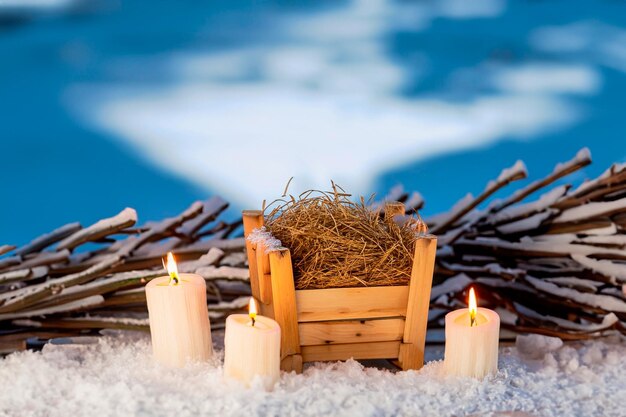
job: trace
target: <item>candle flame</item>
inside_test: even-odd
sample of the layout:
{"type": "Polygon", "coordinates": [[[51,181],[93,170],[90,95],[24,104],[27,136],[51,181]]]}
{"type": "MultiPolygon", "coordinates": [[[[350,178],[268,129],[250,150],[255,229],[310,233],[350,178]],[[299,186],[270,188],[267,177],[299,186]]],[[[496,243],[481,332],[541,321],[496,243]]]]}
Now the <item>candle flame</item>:
{"type": "Polygon", "coordinates": [[[468,307],[469,305],[470,323],[470,327],[476,326],[477,303],[477,302],[474,289],[475,288],[471,287],[469,293],[469,300],[468,307]]]}
{"type": "Polygon", "coordinates": [[[168,252],[167,257],[166,265],[165,266],[170,277],[169,285],[176,285],[180,282],[178,272],[177,265],[173,255],[172,252],[168,252]]]}
{"type": "Polygon", "coordinates": [[[257,308],[256,303],[253,297],[250,298],[249,307],[249,315],[252,321],[252,326],[256,325],[255,324],[256,319],[257,315],[257,308]]]}

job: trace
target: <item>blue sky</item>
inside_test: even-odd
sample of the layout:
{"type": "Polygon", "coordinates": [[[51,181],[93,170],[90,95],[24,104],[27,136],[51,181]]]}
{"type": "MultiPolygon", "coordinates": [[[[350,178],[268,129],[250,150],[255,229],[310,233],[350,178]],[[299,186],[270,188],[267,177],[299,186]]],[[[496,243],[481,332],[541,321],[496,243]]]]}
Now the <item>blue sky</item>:
{"type": "Polygon", "coordinates": [[[87,223],[130,206],[137,208],[143,221],[174,214],[196,199],[218,192],[241,208],[254,206],[281,193],[288,178],[295,176],[292,191],[324,187],[333,179],[354,193],[383,192],[399,182],[427,197],[426,215],[444,210],[467,192],[477,192],[503,168],[523,158],[533,177],[547,174],[557,162],[571,158],[582,146],[590,147],[596,164],[573,179],[579,181],[624,158],[621,98],[626,90],[625,6],[619,2],[508,2],[501,0],[417,2],[357,1],[353,2],[288,4],[268,2],[163,2],[147,7],[144,1],[124,1],[81,16],[42,19],[4,28],[0,41],[0,52],[12,59],[2,66],[0,146],[5,160],[0,168],[11,203],[0,209],[0,229],[6,242],[18,242],[75,219],[87,223]]]}

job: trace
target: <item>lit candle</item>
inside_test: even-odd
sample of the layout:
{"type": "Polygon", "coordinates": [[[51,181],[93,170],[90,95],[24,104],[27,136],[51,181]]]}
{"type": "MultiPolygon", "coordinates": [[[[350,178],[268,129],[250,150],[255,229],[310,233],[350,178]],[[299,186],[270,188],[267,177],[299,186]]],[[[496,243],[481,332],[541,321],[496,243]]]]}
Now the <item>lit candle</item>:
{"type": "Polygon", "coordinates": [[[204,278],[195,274],[178,273],[176,264],[172,253],[168,253],[166,267],[169,275],[153,279],[145,286],[153,351],[154,356],[157,361],[167,366],[180,367],[191,361],[207,361],[212,355],[212,343],[206,296],[206,284],[204,278]]]}
{"type": "Polygon", "coordinates": [[[454,311],[447,314],[445,318],[445,350],[444,367],[446,374],[451,375],[479,378],[495,374],[497,370],[500,318],[496,312],[485,308],[478,308],[473,287],[469,294],[469,308],[454,311]]]}
{"type": "Polygon", "coordinates": [[[251,381],[257,376],[262,378],[262,382],[266,389],[271,389],[279,378],[280,374],[280,327],[277,322],[267,317],[257,315],[255,300],[251,297],[249,307],[249,314],[235,314],[228,316],[226,321],[225,340],[224,375],[236,379],[249,386],[251,381]]]}

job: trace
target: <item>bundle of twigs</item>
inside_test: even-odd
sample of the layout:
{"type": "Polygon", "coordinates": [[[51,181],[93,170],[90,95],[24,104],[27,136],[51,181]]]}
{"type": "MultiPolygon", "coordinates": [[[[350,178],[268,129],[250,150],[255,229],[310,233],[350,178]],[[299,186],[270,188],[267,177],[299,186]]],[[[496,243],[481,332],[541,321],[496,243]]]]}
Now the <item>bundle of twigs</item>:
{"type": "Polygon", "coordinates": [[[128,208],[112,218],[104,219],[84,229],[79,223],[68,224],[35,239],[27,245],[17,248],[7,245],[0,246],[0,253],[5,255],[0,260],[0,350],[5,352],[23,348],[42,339],[91,333],[104,329],[119,329],[148,330],[144,286],[151,279],[163,275],[162,258],[168,251],[175,251],[181,272],[195,272],[207,279],[208,297],[213,327],[221,327],[226,315],[247,305],[249,290],[243,238],[229,238],[241,223],[220,222],[217,218],[229,205],[217,196],[204,202],[196,202],[178,216],[136,227],[137,215],[135,210],[128,208]]]}
{"type": "Polygon", "coordinates": [[[269,232],[290,250],[293,263],[296,288],[303,289],[395,285],[406,285],[410,278],[414,244],[417,235],[415,222],[409,221],[398,224],[392,221],[382,221],[379,210],[374,210],[363,197],[357,202],[352,201],[349,194],[333,183],[333,192],[307,191],[296,198],[292,196],[275,201],[269,208],[265,224],[269,232]]]}
{"type": "MultiPolygon", "coordinates": [[[[499,310],[504,327],[520,332],[536,332],[571,339],[592,337],[611,331],[626,333],[626,299],[622,287],[626,282],[626,164],[615,164],[599,177],[574,188],[562,182],[562,178],[590,163],[589,151],[583,149],[574,159],[559,165],[549,175],[522,188],[505,198],[485,203],[494,193],[512,182],[526,177],[526,170],[521,162],[506,170],[477,197],[467,196],[447,212],[425,220],[439,241],[434,285],[432,290],[429,329],[441,328],[446,311],[465,306],[466,290],[471,284],[476,287],[482,304],[499,310]],[[524,201],[539,192],[543,195],[531,202],[524,201]]],[[[245,306],[249,292],[244,242],[238,230],[240,222],[228,223],[216,219],[228,204],[216,197],[204,202],[195,203],[177,217],[136,227],[136,212],[130,209],[85,228],[76,223],[63,226],[20,248],[0,244],[0,338],[0,350],[7,351],[25,348],[32,341],[101,331],[106,328],[147,330],[147,319],[143,287],[148,280],[163,274],[161,260],[167,251],[174,251],[180,261],[180,271],[198,273],[207,279],[210,314],[214,328],[222,326],[224,316],[245,306]]],[[[398,186],[384,200],[403,201],[409,212],[422,208],[423,201],[418,193],[407,194],[398,186]]]]}
{"type": "Polygon", "coordinates": [[[503,326],[519,332],[529,331],[572,339],[596,336],[612,328],[625,334],[626,300],[623,290],[626,278],[626,164],[615,164],[599,177],[574,188],[567,184],[553,185],[557,181],[591,163],[589,151],[583,148],[571,161],[557,165],[549,175],[518,190],[507,198],[495,200],[480,209],[479,205],[510,182],[527,177],[522,162],[502,172],[477,198],[468,194],[449,211],[426,220],[439,239],[435,285],[432,290],[431,327],[441,326],[444,312],[465,304],[465,288],[475,284],[484,301],[501,312],[503,326]],[[546,189],[535,201],[521,202],[531,195],[546,189]]]}

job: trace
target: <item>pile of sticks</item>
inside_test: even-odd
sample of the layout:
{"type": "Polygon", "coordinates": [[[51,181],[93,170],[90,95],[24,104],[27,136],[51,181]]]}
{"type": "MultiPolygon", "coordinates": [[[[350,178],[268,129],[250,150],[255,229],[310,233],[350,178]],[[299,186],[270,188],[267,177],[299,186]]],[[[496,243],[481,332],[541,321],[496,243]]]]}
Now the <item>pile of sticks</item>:
{"type": "Polygon", "coordinates": [[[227,315],[246,306],[250,294],[243,237],[232,238],[233,233],[242,225],[240,221],[231,222],[219,221],[218,216],[229,206],[222,198],[214,197],[202,202],[195,202],[178,216],[136,227],[137,215],[134,209],[127,208],[115,216],[84,228],[78,223],[67,224],[18,248],[7,245],[0,246],[0,300],[0,353],[36,346],[46,339],[96,333],[103,329],[149,330],[144,287],[149,280],[164,275],[162,260],[169,250],[176,253],[180,272],[193,272],[201,275],[207,280],[207,294],[213,328],[221,328],[227,315]]]}
{"type": "Polygon", "coordinates": [[[591,163],[590,151],[583,149],[572,160],[557,165],[550,174],[519,189],[506,198],[483,203],[508,184],[526,177],[526,169],[521,161],[504,170],[496,180],[490,182],[477,198],[469,195],[462,199],[450,210],[427,220],[432,232],[438,236],[437,268],[432,294],[430,323],[432,327],[441,326],[446,311],[465,305],[467,286],[474,285],[484,303],[500,312],[503,327],[519,332],[532,332],[572,339],[590,338],[612,331],[625,333],[626,301],[623,290],[626,283],[626,164],[615,164],[596,179],[586,181],[576,188],[562,181],[564,177],[591,163]],[[526,203],[527,197],[538,194],[538,198],[526,203]]]}
{"type": "MultiPolygon", "coordinates": [[[[626,281],[626,164],[615,164],[599,177],[573,188],[562,179],[592,162],[588,150],[583,149],[570,161],[557,165],[550,174],[519,189],[506,198],[486,201],[511,182],[526,178],[526,169],[521,161],[504,170],[478,197],[466,196],[448,211],[425,220],[438,239],[437,263],[431,297],[429,329],[442,328],[444,313],[464,306],[469,285],[476,288],[482,305],[499,310],[503,327],[518,332],[532,332],[572,339],[589,338],[616,331],[626,334],[626,299],[622,288],[626,281]]],[[[20,247],[0,245],[0,352],[19,350],[52,338],[98,333],[105,329],[149,330],[143,286],[151,279],[163,275],[162,258],[169,251],[176,252],[180,271],[198,273],[206,279],[212,328],[221,328],[227,315],[245,307],[250,293],[244,241],[241,237],[240,221],[228,222],[218,219],[228,204],[218,197],[195,203],[178,216],[138,226],[136,212],[128,207],[117,215],[84,228],[77,223],[65,225],[20,247]]],[[[421,209],[424,203],[419,193],[407,193],[397,186],[372,209],[380,209],[384,201],[402,201],[410,214],[421,209]]]]}

